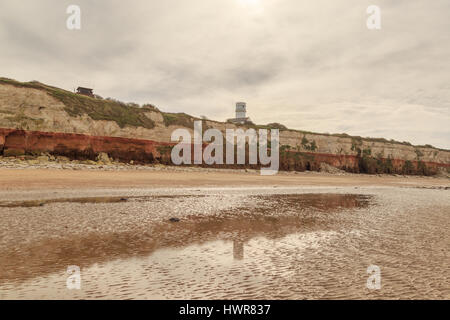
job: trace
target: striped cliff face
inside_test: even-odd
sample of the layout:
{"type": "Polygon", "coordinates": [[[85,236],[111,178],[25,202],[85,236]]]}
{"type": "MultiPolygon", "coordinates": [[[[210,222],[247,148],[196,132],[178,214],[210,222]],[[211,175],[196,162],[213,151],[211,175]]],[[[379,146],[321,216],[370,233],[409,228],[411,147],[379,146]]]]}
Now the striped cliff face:
{"type": "MultiPolygon", "coordinates": [[[[150,164],[155,163],[172,164],[170,154],[174,143],[161,142],[149,140],[114,137],[91,136],[79,134],[32,131],[9,129],[0,129],[0,149],[3,156],[13,156],[36,155],[42,153],[49,153],[56,156],[65,156],[71,159],[86,160],[95,160],[100,153],[106,153],[116,161],[127,162],[145,163],[150,164]]],[[[418,161],[384,158],[379,159],[350,155],[304,152],[292,150],[294,151],[281,151],[280,156],[280,170],[291,171],[320,171],[323,163],[348,172],[359,173],[389,173],[423,175],[432,175],[437,173],[440,168],[449,169],[450,165],[436,162],[418,161]]],[[[212,167],[236,168],[243,167],[256,169],[261,168],[257,165],[250,165],[247,158],[246,165],[216,165],[212,167]]]]}
{"type": "MultiPolygon", "coordinates": [[[[111,157],[120,161],[133,161],[141,163],[152,163],[157,162],[170,164],[171,134],[178,128],[185,128],[193,135],[193,122],[198,119],[185,114],[171,114],[162,112],[155,108],[137,108],[108,100],[95,99],[78,95],[41,84],[0,80],[0,150],[3,156],[13,156],[45,152],[77,159],[94,159],[99,152],[105,152],[111,157]]],[[[320,170],[321,164],[325,163],[348,172],[414,174],[434,174],[441,168],[447,169],[450,164],[450,151],[434,148],[430,146],[418,146],[381,139],[372,139],[342,135],[321,134],[291,130],[280,130],[280,170],[320,170]]],[[[215,128],[224,133],[226,129],[249,129],[249,126],[239,126],[229,123],[207,120],[203,120],[203,129],[215,128]]]]}

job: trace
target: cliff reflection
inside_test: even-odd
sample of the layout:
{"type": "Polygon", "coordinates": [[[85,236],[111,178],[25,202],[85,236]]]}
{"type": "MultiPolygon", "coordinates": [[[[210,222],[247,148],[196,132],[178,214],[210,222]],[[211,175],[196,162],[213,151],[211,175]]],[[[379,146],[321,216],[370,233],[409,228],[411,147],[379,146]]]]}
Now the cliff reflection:
{"type": "MultiPolygon", "coordinates": [[[[196,216],[189,219],[184,219],[175,224],[167,222],[149,222],[148,229],[152,232],[116,232],[106,233],[91,231],[81,235],[74,235],[63,238],[52,238],[50,234],[43,240],[31,243],[17,243],[16,247],[0,251],[0,283],[7,281],[19,281],[59,271],[76,261],[80,267],[85,268],[93,264],[118,259],[125,259],[131,256],[146,256],[161,248],[178,247],[218,240],[233,241],[233,259],[238,260],[244,259],[244,243],[255,237],[264,237],[270,239],[277,239],[293,233],[326,230],[333,230],[339,228],[339,223],[332,218],[333,214],[353,208],[367,206],[370,200],[369,196],[342,194],[285,194],[275,195],[253,196],[263,204],[259,207],[243,208],[219,212],[215,215],[202,217],[196,216]]],[[[138,199],[140,203],[150,204],[156,198],[138,199]]],[[[172,197],[157,200],[174,201],[172,197]]],[[[197,201],[206,201],[207,197],[195,199],[197,201]]],[[[66,204],[58,203],[59,211],[66,204]]],[[[48,203],[47,208],[52,209],[52,204],[48,203]]]]}
{"type": "Polygon", "coordinates": [[[233,243],[233,256],[235,260],[243,260],[244,258],[244,242],[238,240],[234,240],[233,243]]]}

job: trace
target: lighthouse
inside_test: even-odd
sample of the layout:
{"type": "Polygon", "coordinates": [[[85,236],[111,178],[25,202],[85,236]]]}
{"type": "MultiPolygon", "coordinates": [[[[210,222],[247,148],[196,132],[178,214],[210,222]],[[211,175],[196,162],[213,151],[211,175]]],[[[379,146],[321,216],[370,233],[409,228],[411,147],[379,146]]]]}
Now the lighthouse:
{"type": "Polygon", "coordinates": [[[237,124],[245,124],[250,122],[250,118],[246,116],[247,107],[245,102],[237,102],[236,104],[235,113],[236,117],[232,119],[228,119],[228,123],[229,122],[237,124]]]}
{"type": "Polygon", "coordinates": [[[236,119],[242,119],[246,118],[246,103],[244,102],[237,102],[236,105],[236,119]]]}

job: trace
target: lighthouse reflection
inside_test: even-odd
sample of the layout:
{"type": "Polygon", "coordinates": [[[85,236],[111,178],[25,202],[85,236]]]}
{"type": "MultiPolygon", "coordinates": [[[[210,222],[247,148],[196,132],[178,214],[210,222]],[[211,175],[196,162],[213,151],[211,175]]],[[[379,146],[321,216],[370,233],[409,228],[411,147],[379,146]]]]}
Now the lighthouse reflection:
{"type": "Polygon", "coordinates": [[[244,242],[239,240],[234,240],[233,243],[233,256],[235,260],[243,260],[244,258],[244,242]]]}

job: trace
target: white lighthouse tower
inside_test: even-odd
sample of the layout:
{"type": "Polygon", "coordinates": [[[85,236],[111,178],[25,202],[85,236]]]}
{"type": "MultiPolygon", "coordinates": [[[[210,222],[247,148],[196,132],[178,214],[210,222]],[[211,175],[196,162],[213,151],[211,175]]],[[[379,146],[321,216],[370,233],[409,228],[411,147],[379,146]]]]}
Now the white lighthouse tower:
{"type": "Polygon", "coordinates": [[[245,124],[249,122],[250,122],[250,118],[246,116],[246,103],[244,102],[237,102],[235,111],[236,117],[233,119],[229,119],[228,122],[230,122],[238,124],[245,124]]]}
{"type": "Polygon", "coordinates": [[[246,118],[246,103],[244,102],[237,102],[236,105],[236,119],[242,119],[246,118]]]}

